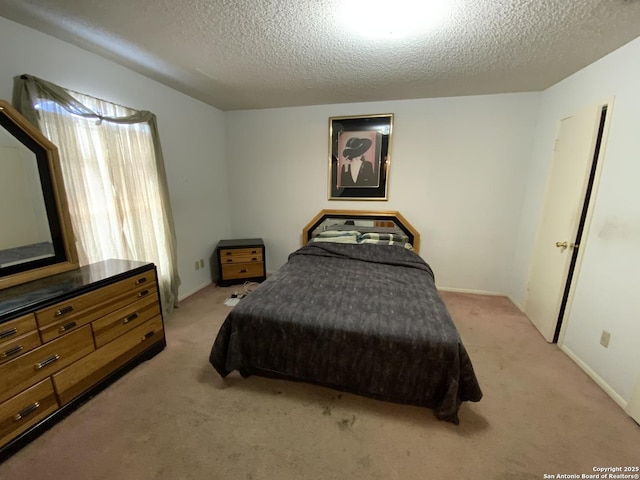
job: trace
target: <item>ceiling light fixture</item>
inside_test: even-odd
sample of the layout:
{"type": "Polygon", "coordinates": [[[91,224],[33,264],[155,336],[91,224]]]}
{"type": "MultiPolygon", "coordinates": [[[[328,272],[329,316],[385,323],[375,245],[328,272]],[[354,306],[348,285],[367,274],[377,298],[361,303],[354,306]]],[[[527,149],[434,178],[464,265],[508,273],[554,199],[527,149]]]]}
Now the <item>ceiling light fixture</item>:
{"type": "Polygon", "coordinates": [[[439,23],[444,17],[450,2],[446,0],[345,0],[342,5],[341,17],[344,27],[349,29],[361,36],[377,38],[403,38],[424,33],[439,23]]]}

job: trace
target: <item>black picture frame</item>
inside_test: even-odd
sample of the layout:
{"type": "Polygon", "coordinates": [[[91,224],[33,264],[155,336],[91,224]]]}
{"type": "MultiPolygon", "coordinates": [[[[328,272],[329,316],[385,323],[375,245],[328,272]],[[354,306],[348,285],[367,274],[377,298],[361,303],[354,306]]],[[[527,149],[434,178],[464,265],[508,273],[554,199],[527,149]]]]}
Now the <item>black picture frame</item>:
{"type": "Polygon", "coordinates": [[[388,200],[388,183],[391,145],[393,126],[393,114],[377,114],[373,115],[329,117],[329,163],[328,196],[329,200],[388,200]]]}

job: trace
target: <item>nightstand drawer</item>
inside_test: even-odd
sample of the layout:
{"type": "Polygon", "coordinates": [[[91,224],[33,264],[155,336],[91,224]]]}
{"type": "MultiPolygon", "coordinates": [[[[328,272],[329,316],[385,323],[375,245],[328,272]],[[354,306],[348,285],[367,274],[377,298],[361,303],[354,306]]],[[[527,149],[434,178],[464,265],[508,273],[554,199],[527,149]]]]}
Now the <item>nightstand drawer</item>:
{"type": "Polygon", "coordinates": [[[85,326],[75,332],[71,333],[0,365],[0,401],[4,401],[17,393],[86,355],[94,350],[93,337],[89,326],[85,326]]]}
{"type": "Polygon", "coordinates": [[[261,263],[263,260],[263,256],[261,251],[257,253],[243,253],[241,254],[235,253],[232,255],[221,255],[221,264],[238,263],[261,263]]]}
{"type": "Polygon", "coordinates": [[[12,438],[23,432],[56,410],[58,405],[50,379],[48,378],[43,381],[33,386],[11,399],[1,404],[0,405],[0,444],[3,444],[12,438]]]}
{"type": "Polygon", "coordinates": [[[256,247],[252,247],[250,248],[221,249],[220,250],[220,256],[223,261],[227,258],[239,258],[241,257],[246,258],[257,257],[262,261],[262,248],[256,247]]]}
{"type": "Polygon", "coordinates": [[[258,277],[264,276],[264,264],[260,263],[253,263],[237,264],[222,264],[222,275],[225,280],[258,277]]]}

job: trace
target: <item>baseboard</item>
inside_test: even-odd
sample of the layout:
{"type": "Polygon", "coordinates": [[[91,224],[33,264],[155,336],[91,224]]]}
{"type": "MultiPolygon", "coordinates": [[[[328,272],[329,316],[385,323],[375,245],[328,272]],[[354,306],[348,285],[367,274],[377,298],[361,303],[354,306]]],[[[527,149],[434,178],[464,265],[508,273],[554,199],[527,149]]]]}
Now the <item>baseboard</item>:
{"type": "Polygon", "coordinates": [[[587,374],[590,378],[612,398],[625,412],[627,408],[627,402],[605,381],[597,374],[569,348],[564,345],[559,345],[559,348],[587,374]]]}
{"type": "Polygon", "coordinates": [[[205,288],[212,284],[214,282],[208,281],[193,289],[185,293],[179,293],[178,300],[181,301],[192,295],[205,288]]]}
{"type": "Polygon", "coordinates": [[[523,312],[522,305],[518,302],[517,302],[510,296],[506,294],[498,292],[479,290],[468,289],[464,289],[448,287],[438,287],[439,292],[440,291],[458,293],[463,293],[480,295],[493,296],[500,296],[508,298],[519,310],[523,312]]]}
{"type": "Polygon", "coordinates": [[[469,289],[465,289],[449,287],[437,287],[439,291],[444,291],[458,293],[464,293],[481,295],[494,296],[507,296],[504,294],[496,292],[479,290],[469,289]]]}

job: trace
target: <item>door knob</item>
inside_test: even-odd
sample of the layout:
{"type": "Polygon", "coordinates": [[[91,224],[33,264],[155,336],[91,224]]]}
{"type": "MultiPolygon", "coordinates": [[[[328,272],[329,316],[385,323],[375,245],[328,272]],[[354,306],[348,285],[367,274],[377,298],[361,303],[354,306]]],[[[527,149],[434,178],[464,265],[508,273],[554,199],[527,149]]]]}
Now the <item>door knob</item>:
{"type": "Polygon", "coordinates": [[[569,248],[573,248],[577,249],[579,246],[578,244],[572,243],[568,243],[567,241],[563,241],[563,242],[558,241],[555,243],[556,247],[560,248],[563,250],[569,248]]]}

